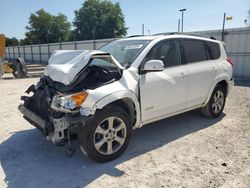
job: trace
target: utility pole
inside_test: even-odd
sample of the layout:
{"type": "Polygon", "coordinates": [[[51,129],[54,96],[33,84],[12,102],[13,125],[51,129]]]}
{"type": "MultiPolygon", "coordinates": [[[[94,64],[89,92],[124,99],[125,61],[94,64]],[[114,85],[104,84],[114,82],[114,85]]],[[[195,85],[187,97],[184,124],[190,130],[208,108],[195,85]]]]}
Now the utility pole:
{"type": "Polygon", "coordinates": [[[142,34],[144,37],[144,24],[142,24],[142,34]]]}
{"type": "Polygon", "coordinates": [[[224,13],[223,20],[222,34],[222,41],[224,41],[225,35],[225,27],[226,21],[232,20],[233,18],[233,16],[226,16],[226,13],[224,13]]]}
{"type": "Polygon", "coordinates": [[[180,19],[178,19],[178,34],[180,31],[180,19]]]}
{"type": "Polygon", "coordinates": [[[183,27],[184,15],[184,11],[186,11],[186,9],[182,9],[178,10],[182,13],[182,19],[181,32],[183,32],[183,27]]]}
{"type": "Polygon", "coordinates": [[[226,13],[224,13],[223,20],[222,34],[222,41],[224,41],[224,36],[225,32],[224,34],[225,27],[226,13]]]}
{"type": "Polygon", "coordinates": [[[95,33],[97,26],[98,25],[96,25],[93,30],[92,33],[93,47],[94,51],[96,49],[95,40],[95,33]]]}
{"type": "Polygon", "coordinates": [[[148,30],[148,35],[150,35],[150,30],[148,28],[147,32],[148,30]]]}

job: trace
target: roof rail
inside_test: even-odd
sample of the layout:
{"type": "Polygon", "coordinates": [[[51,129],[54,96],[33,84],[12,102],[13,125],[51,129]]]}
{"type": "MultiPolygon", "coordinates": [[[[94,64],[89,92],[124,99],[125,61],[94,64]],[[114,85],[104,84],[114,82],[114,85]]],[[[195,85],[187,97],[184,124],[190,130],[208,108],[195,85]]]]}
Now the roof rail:
{"type": "Polygon", "coordinates": [[[125,38],[130,38],[137,37],[146,36],[144,35],[132,35],[125,38]]]}
{"type": "Polygon", "coordinates": [[[166,33],[159,33],[154,35],[183,35],[194,36],[208,38],[215,40],[216,40],[216,38],[212,36],[209,36],[197,33],[187,32],[170,32],[166,33]]]}

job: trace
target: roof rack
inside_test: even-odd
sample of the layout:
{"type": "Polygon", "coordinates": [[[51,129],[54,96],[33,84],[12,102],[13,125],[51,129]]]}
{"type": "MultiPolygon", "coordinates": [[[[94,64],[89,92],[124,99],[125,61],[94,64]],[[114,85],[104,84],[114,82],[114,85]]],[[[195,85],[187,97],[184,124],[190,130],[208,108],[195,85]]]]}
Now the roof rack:
{"type": "Polygon", "coordinates": [[[211,36],[204,35],[196,33],[188,32],[171,32],[167,33],[163,33],[153,34],[156,35],[183,35],[194,36],[207,38],[215,40],[217,40],[215,37],[211,36]]]}
{"type": "Polygon", "coordinates": [[[144,35],[132,35],[125,38],[130,38],[137,37],[146,36],[144,35]]]}

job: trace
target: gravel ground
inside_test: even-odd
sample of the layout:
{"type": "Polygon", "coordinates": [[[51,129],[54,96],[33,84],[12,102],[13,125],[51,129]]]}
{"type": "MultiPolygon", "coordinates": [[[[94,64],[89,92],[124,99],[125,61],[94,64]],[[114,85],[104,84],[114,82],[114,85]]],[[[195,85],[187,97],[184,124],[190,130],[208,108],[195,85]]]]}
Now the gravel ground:
{"type": "Polygon", "coordinates": [[[101,164],[93,162],[81,154],[76,143],[77,151],[71,159],[65,155],[66,148],[54,146],[51,142],[45,140],[41,133],[24,120],[17,109],[20,97],[31,83],[37,83],[37,78],[22,79],[14,80],[7,77],[0,81],[0,181],[0,187],[23,188],[35,187],[40,188],[49,187],[53,188],[58,187],[62,188],[71,187],[75,188],[80,187],[185,187],[250,187],[250,87],[234,86],[228,98],[223,115],[217,119],[207,119],[201,116],[198,111],[193,111],[164,120],[144,127],[135,131],[129,149],[118,159],[108,163],[101,164]]]}

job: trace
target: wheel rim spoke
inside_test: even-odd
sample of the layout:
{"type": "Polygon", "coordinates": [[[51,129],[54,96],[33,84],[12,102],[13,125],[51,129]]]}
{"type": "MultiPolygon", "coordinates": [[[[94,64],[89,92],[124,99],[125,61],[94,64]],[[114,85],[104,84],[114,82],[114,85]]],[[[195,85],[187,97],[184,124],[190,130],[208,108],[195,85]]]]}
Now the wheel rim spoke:
{"type": "Polygon", "coordinates": [[[113,152],[113,144],[112,146],[113,141],[109,141],[108,143],[107,141],[107,154],[112,154],[113,152]]]}
{"type": "Polygon", "coordinates": [[[116,136],[115,138],[115,142],[116,140],[119,144],[123,144],[125,140],[126,139],[118,136],[116,136]]]}
{"type": "Polygon", "coordinates": [[[126,127],[125,126],[125,125],[122,121],[115,129],[116,132],[118,132],[126,127]]]}
{"type": "Polygon", "coordinates": [[[96,149],[98,150],[102,147],[104,143],[106,143],[105,139],[104,138],[102,139],[96,143],[95,144],[96,149]]]}
{"type": "Polygon", "coordinates": [[[98,133],[104,135],[106,131],[105,129],[104,129],[99,125],[96,130],[95,133],[98,133]]]}
{"type": "Polygon", "coordinates": [[[113,128],[114,120],[116,118],[112,117],[109,117],[108,120],[108,125],[109,129],[112,129],[113,128]]]}
{"type": "Polygon", "coordinates": [[[214,99],[214,103],[216,103],[217,102],[217,98],[215,93],[214,99]]]}
{"type": "Polygon", "coordinates": [[[214,110],[215,114],[217,111],[217,107],[215,103],[214,110]]]}

